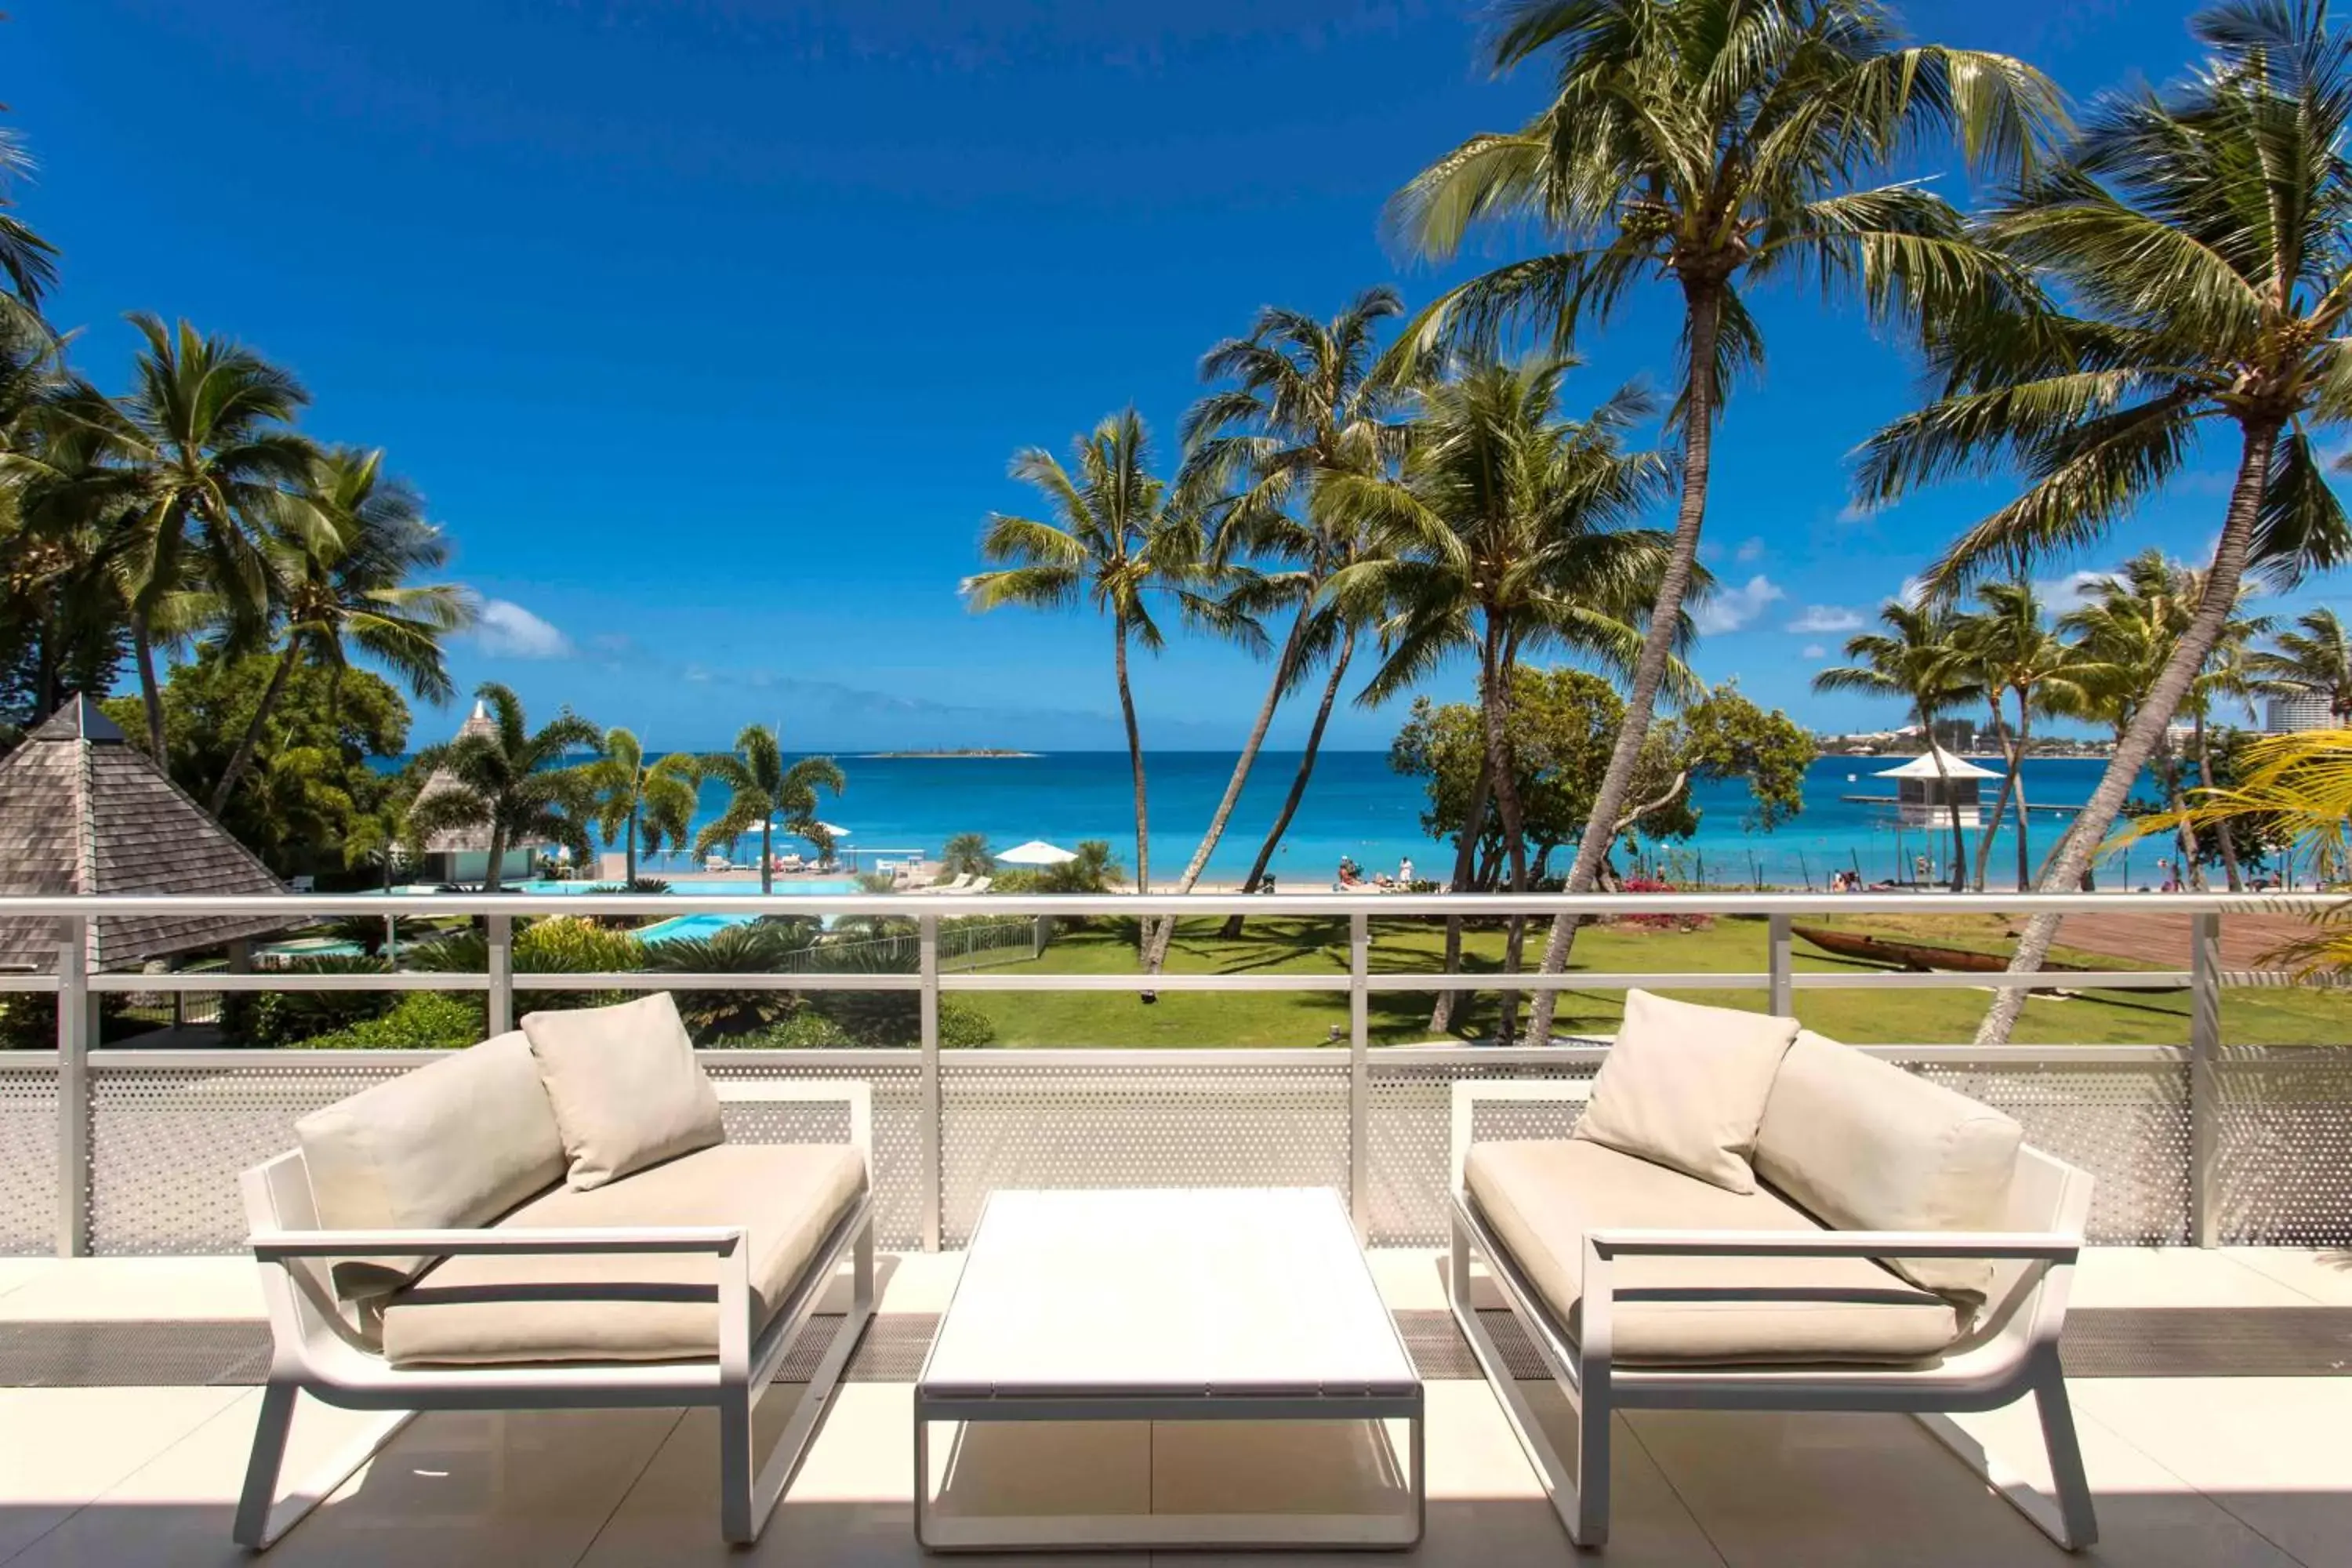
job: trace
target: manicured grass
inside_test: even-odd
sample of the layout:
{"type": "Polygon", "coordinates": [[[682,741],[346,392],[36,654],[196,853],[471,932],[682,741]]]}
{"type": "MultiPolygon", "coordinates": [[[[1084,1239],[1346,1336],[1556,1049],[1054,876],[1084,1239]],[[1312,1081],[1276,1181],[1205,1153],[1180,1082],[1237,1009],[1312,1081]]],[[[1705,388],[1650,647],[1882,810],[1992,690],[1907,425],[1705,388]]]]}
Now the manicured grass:
{"type": "MultiPolygon", "coordinates": [[[[1128,994],[1038,993],[968,994],[995,1023],[998,1045],[1012,1047],[1307,1047],[1345,1040],[1348,999],[1339,993],[1164,993],[1150,1006],[1128,994]]],[[[1796,1011],[1810,1027],[1858,1045],[1967,1043],[1991,994],[1964,983],[1950,990],[1799,992],[1796,1011]]],[[[1726,920],[1690,932],[1601,925],[1579,935],[1570,973],[1740,973],[1767,968],[1767,932],[1762,920],[1726,920]]],[[[1167,967],[1177,973],[1346,973],[1344,921],[1252,920],[1244,938],[1225,940],[1212,919],[1181,923],[1167,967]]],[[[2065,1000],[2040,994],[2029,1001],[2014,1037],[2018,1044],[2186,1044],[2190,1002],[2188,994],[2089,992],[2065,1000]]],[[[2231,1044],[2345,1044],[2352,1034],[2343,994],[2305,987],[2225,992],[2223,1034],[2231,1044]]],[[[1119,974],[1138,973],[1130,926],[1061,932],[1043,960],[991,969],[995,974],[1037,972],[1119,974]]],[[[1439,972],[1444,951],[1441,925],[1385,919],[1373,923],[1372,967],[1377,973],[1439,972]]],[[[1369,1005],[1375,1044],[1429,1042],[1429,994],[1374,993],[1369,1005]]],[[[1599,990],[1564,993],[1557,1016],[1561,1031],[1611,1033],[1622,1014],[1622,994],[1599,990]]],[[[1503,934],[1487,930],[1466,936],[1465,971],[1500,971],[1503,934]]],[[[1760,989],[1665,991],[1690,1000],[1761,1010],[1767,995],[1760,989]]],[[[2000,952],[1998,929],[1964,932],[1908,928],[1925,939],[2000,952]]],[[[1800,941],[1795,960],[1798,971],[1854,973],[1876,966],[1818,954],[1800,941]]],[[[1493,997],[1480,995],[1460,1038],[1483,1039],[1492,1028],[1493,997]]],[[[2106,968],[2136,967],[2122,961],[2062,951],[2056,955],[2106,968]]],[[[1540,956],[1539,929],[1528,938],[1528,964],[1540,956]]]]}

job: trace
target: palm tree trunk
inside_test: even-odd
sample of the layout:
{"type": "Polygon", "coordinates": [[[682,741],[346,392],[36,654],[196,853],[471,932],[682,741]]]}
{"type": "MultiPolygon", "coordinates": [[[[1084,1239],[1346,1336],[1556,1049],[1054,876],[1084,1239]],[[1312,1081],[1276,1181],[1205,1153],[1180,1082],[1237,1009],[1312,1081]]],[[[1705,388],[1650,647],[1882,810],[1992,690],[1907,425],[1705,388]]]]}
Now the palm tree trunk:
{"type": "MultiPolygon", "coordinates": [[[[2007,770],[1989,824],[1981,827],[1974,865],[1972,886],[1979,893],[1985,890],[1990,851],[2004,819],[2017,784],[2020,760],[2012,741],[2003,742],[2007,770]]],[[[2005,730],[1999,698],[1995,695],[1992,709],[1996,732],[2005,730]]]]}
{"type": "MultiPolygon", "coordinates": [[[[1465,892],[1475,889],[1478,875],[1478,847],[1491,794],[1492,777],[1488,760],[1482,746],[1478,769],[1458,840],[1450,891],[1465,892]]],[[[1463,926],[1461,917],[1453,914],[1446,919],[1446,935],[1442,969],[1443,973],[1458,973],[1462,949],[1463,926]]],[[[1439,993],[1433,1007],[1430,1028],[1434,1035],[1448,1032],[1462,993],[1448,991],[1439,993]]]]}
{"type": "Polygon", "coordinates": [[[2181,818],[2186,805],[2181,782],[2181,765],[2168,728],[2159,744],[2159,777],[2166,795],[2166,809],[2175,816],[2175,842],[2179,870],[2177,877],[2184,890],[2204,891],[2206,884],[2195,831],[2181,818]]]}
{"type": "MultiPolygon", "coordinates": [[[[2195,750],[2200,786],[2209,792],[2214,788],[2210,734],[2202,710],[2195,714],[2195,750]]],[[[2231,892],[2242,891],[2242,872],[2234,849],[2233,836],[2227,822],[2217,825],[2220,855],[2223,864],[2227,888],[2231,892]]]]}
{"type": "MultiPolygon", "coordinates": [[[[1262,845],[1241,890],[1246,894],[1257,891],[1272,858],[1301,803],[1318,757],[1319,746],[1354,647],[1352,633],[1341,644],[1307,737],[1302,757],[1285,801],[1262,845]]],[[[1237,913],[1228,918],[1221,934],[1230,941],[1243,934],[1244,917],[1237,913]]]]}
{"type": "MultiPolygon", "coordinates": [[[[1527,886],[1526,847],[1523,836],[1524,816],[1508,736],[1510,656],[1490,620],[1481,683],[1482,710],[1488,768],[1510,870],[1510,892],[1524,893],[1527,886]]],[[[1521,969],[1524,917],[1514,914],[1507,924],[1505,970],[1515,974],[1521,969]]],[[[1498,996],[1497,1044],[1509,1044],[1516,1025],[1518,993],[1507,990],[1498,996]]]]}
{"type": "Polygon", "coordinates": [[[291,640],[280,654],[271,677],[243,734],[211,795],[207,809],[216,819],[225,809],[236,784],[249,766],[256,752],[266,721],[281,698],[298,656],[298,644],[291,640]]]}
{"type": "Polygon", "coordinates": [[[506,833],[503,826],[493,824],[488,854],[484,881],[485,891],[495,893],[500,889],[502,864],[506,847],[506,833]]]}
{"type": "Polygon", "coordinates": [[[772,837],[773,826],[772,817],[763,817],[761,821],[761,889],[763,896],[772,891],[772,837]]]}
{"type": "Polygon", "coordinates": [[[2014,795],[2017,838],[2016,862],[2017,891],[2027,891],[2032,886],[2030,839],[2030,805],[2022,775],[2022,763],[2026,757],[2030,728],[2030,711],[2021,700],[2020,723],[2015,741],[2014,795]]]}
{"type": "Polygon", "coordinates": [[[1951,891],[1965,891],[1966,847],[1960,808],[1951,786],[1951,781],[1942,751],[1933,733],[1932,717],[1925,708],[1919,710],[1919,717],[1946,799],[1951,828],[1953,846],[1950,871],[1951,891]]]}
{"type": "MultiPolygon", "coordinates": [[[[1279,704],[1312,604],[1302,606],[1276,664],[1275,673],[1224,792],[1202,840],[1186,867],[1175,891],[1189,894],[1223,835],[1279,704]]],[[[1146,961],[1146,972],[1159,973],[1178,921],[1175,915],[1158,921],[1146,961]]]]}
{"type": "Polygon", "coordinates": [[[134,605],[129,616],[134,651],[134,660],[141,685],[142,699],[147,724],[150,753],[159,766],[166,766],[164,716],[155,668],[152,631],[148,613],[134,605]]]}
{"type": "Polygon", "coordinates": [[[1146,769],[1129,679],[1127,624],[1123,616],[1115,621],[1115,673],[1130,759],[1136,823],[1137,889],[1139,895],[1150,891],[1146,769]]]}
{"type": "MultiPolygon", "coordinates": [[[[2041,879],[2041,891],[2074,891],[2179,704],[2187,695],[2233,611],[2266,489],[2282,421],[2265,420],[2243,424],[2241,464],[2198,612],[2126,730],[2091,798],[2066,830],[2041,879]]],[[[2039,913],[2028,922],[2012,960],[2011,973],[2038,973],[2054,940],[2060,917],[2039,913]]],[[[2006,1045],[2026,997],[2022,989],[1999,990],[1974,1039],[1978,1046],[2006,1045]]]]}
{"type": "MultiPolygon", "coordinates": [[[[1686,364],[1691,367],[1685,390],[1681,491],[1673,542],[1608,768],[1597,793],[1564,888],[1571,895],[1590,891],[1612,841],[1611,828],[1623,809],[1648,732],[1681,621],[1683,604],[1694,574],[1706,503],[1717,402],[1713,374],[1720,324],[1721,282],[1685,280],[1686,364]]],[[[1565,913],[1553,920],[1540,971],[1552,975],[1565,969],[1580,921],[1565,913]]],[[[1538,1043],[1549,1037],[1556,993],[1544,990],[1534,997],[1529,1036],[1538,1043]]]]}
{"type": "Polygon", "coordinates": [[[625,846],[625,885],[634,885],[637,879],[640,809],[633,805],[627,824],[625,846]]]}

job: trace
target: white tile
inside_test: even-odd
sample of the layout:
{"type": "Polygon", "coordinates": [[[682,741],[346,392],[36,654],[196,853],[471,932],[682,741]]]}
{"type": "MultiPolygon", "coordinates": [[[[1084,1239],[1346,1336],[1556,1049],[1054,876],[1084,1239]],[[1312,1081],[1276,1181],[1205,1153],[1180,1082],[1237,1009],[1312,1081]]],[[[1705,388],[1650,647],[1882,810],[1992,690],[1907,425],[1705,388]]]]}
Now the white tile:
{"type": "Polygon", "coordinates": [[[2074,1274],[2069,1305],[2083,1308],[2215,1308],[2310,1305],[2310,1299],[2221,1250],[2187,1247],[2085,1247],[2074,1274]]]}
{"type": "Polygon", "coordinates": [[[1381,1296],[1391,1310],[1445,1310],[1449,1305],[1446,1290],[1446,1260],[1444,1253],[1434,1249],[1374,1248],[1366,1253],[1381,1296]]]}
{"type": "Polygon", "coordinates": [[[0,1257],[0,1298],[33,1280],[67,1266],[66,1260],[50,1258],[29,1258],[0,1257]]]}
{"type": "Polygon", "coordinates": [[[928,1254],[918,1252],[893,1255],[877,1265],[878,1310],[885,1312],[942,1314],[947,1309],[961,1270],[964,1253],[956,1251],[928,1254]]]}
{"type": "Polygon", "coordinates": [[[76,1512],[237,1400],[240,1391],[229,1388],[11,1389],[0,1389],[0,1562],[5,1562],[68,1521],[76,1512]]]}
{"type": "Polygon", "coordinates": [[[97,1321],[260,1319],[266,1316],[256,1263],[249,1258],[108,1258],[72,1259],[30,1278],[0,1297],[0,1321],[97,1321]]]}
{"type": "Polygon", "coordinates": [[[2352,1568],[2352,1377],[2305,1379],[2082,1380],[2074,1385],[2079,1406],[2310,1568],[2352,1568]]]}
{"type": "Polygon", "coordinates": [[[2224,1249],[2225,1255],[2244,1267],[2284,1285],[2308,1298],[2313,1303],[2332,1306],[2352,1306],[2352,1248],[2324,1249],[2235,1247],[2224,1249]]]}

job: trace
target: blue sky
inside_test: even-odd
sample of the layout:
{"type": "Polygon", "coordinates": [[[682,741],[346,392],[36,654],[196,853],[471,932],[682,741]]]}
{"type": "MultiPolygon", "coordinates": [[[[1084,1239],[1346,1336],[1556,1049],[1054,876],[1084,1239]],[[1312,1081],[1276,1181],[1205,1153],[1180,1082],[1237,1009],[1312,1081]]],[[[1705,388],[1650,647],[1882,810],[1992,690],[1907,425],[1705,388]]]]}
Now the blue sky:
{"type": "MultiPolygon", "coordinates": [[[[454,661],[460,682],[507,680],[538,710],[564,703],[667,749],[719,743],[748,720],[782,721],[789,744],[1117,746],[1107,627],[1087,616],[969,616],[955,595],[986,512],[1030,505],[1003,470],[1017,447],[1053,447],[1133,400],[1171,457],[1201,352],[1272,302],[1328,313],[1366,284],[1393,280],[1416,303],[1453,275],[1400,264],[1379,241],[1381,202],[1465,134],[1515,124],[1541,97],[1537,74],[1494,81],[1477,62],[1478,12],[1454,4],[1118,0],[823,4],[770,0],[415,0],[391,6],[286,0],[20,0],[0,35],[0,93],[43,167],[22,208],[65,252],[52,318],[82,330],[76,359],[104,387],[122,385],[131,342],[120,312],[143,307],[243,339],[306,379],[320,436],[375,445],[424,490],[490,613],[454,661]]],[[[1890,706],[1806,694],[1811,669],[1999,490],[1952,487],[1867,520],[1846,508],[1846,453],[1911,395],[1901,347],[1806,295],[1761,299],[1771,363],[1735,401],[1717,445],[1708,554],[1727,585],[1696,664],[1824,727],[1895,722],[1890,706]]],[[[2079,96],[2137,75],[2168,79],[2189,57],[2185,5],[2152,0],[1939,0],[1906,8],[1915,34],[2027,55],[2079,96]]],[[[1148,744],[1187,748],[1238,741],[1264,677],[1234,652],[1185,640],[1137,674],[1148,744]]],[[[2219,451],[2100,555],[2050,570],[2105,565],[2147,542],[2201,555],[2218,527],[2230,454],[2219,451]]],[[[1584,349],[1580,399],[1668,369],[1675,322],[1661,291],[1584,349]]],[[[1344,710],[1333,744],[1384,746],[1401,711],[1344,710]]],[[[1498,235],[1467,261],[1488,266],[1523,241],[1498,235]]]]}

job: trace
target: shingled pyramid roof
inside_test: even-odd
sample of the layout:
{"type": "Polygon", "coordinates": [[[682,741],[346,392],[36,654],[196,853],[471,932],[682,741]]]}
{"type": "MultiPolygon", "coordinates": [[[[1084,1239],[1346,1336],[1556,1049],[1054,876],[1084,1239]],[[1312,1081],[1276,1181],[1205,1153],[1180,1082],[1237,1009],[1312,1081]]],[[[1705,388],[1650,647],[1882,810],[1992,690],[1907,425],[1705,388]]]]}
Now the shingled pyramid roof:
{"type": "MultiPolygon", "coordinates": [[[[86,699],[77,696],[39,726],[0,765],[0,894],[61,895],[92,893],[283,894],[285,886],[86,699]]],[[[93,922],[89,949],[92,967],[121,968],[184,951],[212,947],[284,928],[286,917],[115,917],[93,922]]],[[[46,970],[55,966],[55,924],[47,919],[0,919],[0,969],[46,970]]]]}
{"type": "MultiPolygon", "coordinates": [[[[488,850],[492,835],[488,823],[442,829],[429,837],[423,847],[427,854],[478,853],[488,850]]],[[[496,736],[497,729],[483,702],[478,700],[453,739],[460,741],[469,736],[496,736]]],[[[437,794],[462,787],[446,768],[436,770],[420,787],[416,798],[420,801],[437,794]]]]}

